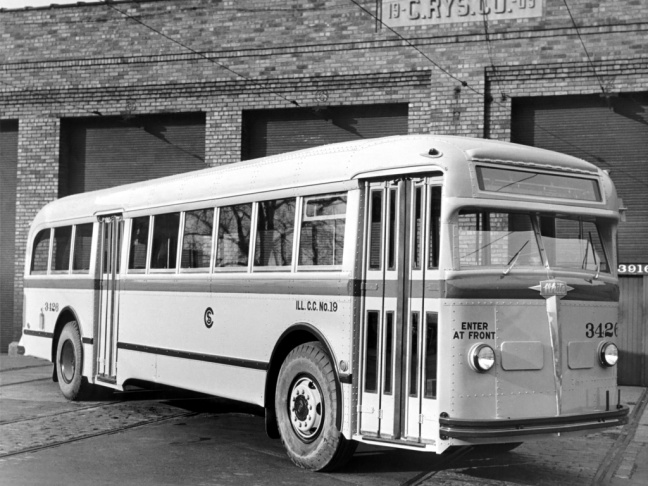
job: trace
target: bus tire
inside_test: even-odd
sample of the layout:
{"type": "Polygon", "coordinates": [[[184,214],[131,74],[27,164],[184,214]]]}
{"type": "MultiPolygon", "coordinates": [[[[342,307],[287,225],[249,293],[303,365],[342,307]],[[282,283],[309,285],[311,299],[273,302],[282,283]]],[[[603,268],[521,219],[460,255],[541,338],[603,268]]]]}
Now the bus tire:
{"type": "Polygon", "coordinates": [[[317,342],[309,342],[296,347],[288,355],[283,363],[279,373],[275,398],[275,407],[280,435],[287,454],[294,464],[305,469],[316,471],[329,471],[340,467],[346,463],[354,453],[357,442],[346,439],[337,427],[339,391],[331,359],[321,344],[317,342]]]}
{"type": "Polygon", "coordinates": [[[55,364],[58,379],[59,387],[64,397],[72,401],[81,400],[90,396],[91,387],[83,377],[83,350],[81,338],[77,322],[71,321],[64,326],[58,339],[55,364]]]}

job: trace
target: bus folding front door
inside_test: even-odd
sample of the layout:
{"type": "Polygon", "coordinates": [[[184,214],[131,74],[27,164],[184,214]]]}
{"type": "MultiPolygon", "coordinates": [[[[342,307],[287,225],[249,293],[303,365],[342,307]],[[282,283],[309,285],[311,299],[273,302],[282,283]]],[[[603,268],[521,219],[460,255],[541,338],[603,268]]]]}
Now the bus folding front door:
{"type": "Polygon", "coordinates": [[[123,221],[120,215],[112,215],[99,217],[100,235],[100,267],[99,271],[100,279],[98,307],[98,329],[96,342],[97,378],[101,380],[114,383],[116,379],[117,349],[117,337],[119,310],[119,283],[120,253],[123,230],[123,221]]]}
{"type": "Polygon", "coordinates": [[[360,435],[393,441],[398,440],[419,443],[433,443],[438,435],[438,414],[436,402],[438,286],[439,273],[438,268],[440,220],[441,178],[413,178],[368,183],[366,185],[364,288],[364,299],[362,332],[359,429],[360,435]]]}

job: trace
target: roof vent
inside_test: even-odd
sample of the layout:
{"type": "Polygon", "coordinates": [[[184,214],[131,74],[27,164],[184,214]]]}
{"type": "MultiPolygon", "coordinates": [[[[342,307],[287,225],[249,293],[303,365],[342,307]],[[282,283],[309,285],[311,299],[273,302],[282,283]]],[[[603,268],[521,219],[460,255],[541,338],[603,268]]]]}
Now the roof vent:
{"type": "Polygon", "coordinates": [[[442,156],[442,152],[435,148],[431,148],[426,154],[421,154],[424,156],[428,157],[432,157],[437,158],[442,156]]]}

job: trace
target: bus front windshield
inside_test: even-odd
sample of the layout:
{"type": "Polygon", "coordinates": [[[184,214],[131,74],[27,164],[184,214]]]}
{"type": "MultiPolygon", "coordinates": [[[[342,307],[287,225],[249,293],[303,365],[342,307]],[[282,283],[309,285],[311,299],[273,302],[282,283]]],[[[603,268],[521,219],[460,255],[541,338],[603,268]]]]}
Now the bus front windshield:
{"type": "Polygon", "coordinates": [[[480,268],[501,268],[507,273],[513,268],[543,267],[548,266],[553,269],[576,270],[595,272],[610,272],[600,233],[595,222],[576,217],[549,216],[526,213],[470,209],[460,211],[458,219],[458,239],[459,265],[461,269],[480,268]]]}

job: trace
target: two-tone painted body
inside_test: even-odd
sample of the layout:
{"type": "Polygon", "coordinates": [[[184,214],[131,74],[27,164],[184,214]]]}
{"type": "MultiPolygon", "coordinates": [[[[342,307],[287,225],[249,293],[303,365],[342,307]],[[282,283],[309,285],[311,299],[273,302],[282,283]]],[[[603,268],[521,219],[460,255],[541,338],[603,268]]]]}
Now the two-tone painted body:
{"type": "Polygon", "coordinates": [[[340,430],[347,439],[439,452],[455,444],[514,441],[622,423],[628,409],[617,403],[616,368],[600,364],[600,343],[615,342],[619,324],[615,237],[620,207],[609,175],[585,161],[546,151],[486,140],[417,135],[338,144],[64,198],[49,204],[37,215],[30,230],[25,272],[24,328],[21,343],[28,354],[55,361],[56,342],[65,322],[78,322],[84,347],[83,375],[92,383],[119,388],[131,380],[167,384],[264,406],[273,417],[275,387],[282,361],[296,345],[319,340],[331,358],[341,395],[340,430]],[[209,265],[202,269],[153,268],[150,241],[146,267],[130,268],[136,234],[133,219],[177,213],[182,223],[191,211],[250,205],[252,222],[249,253],[255,255],[256,218],[264,201],[295,200],[293,258],[287,266],[263,268],[255,266],[253,256],[241,267],[218,268],[215,223],[209,265]],[[463,244],[466,211],[531,215],[543,263],[517,264],[518,253],[504,265],[465,266],[463,244]],[[309,216],[304,206],[314,197],[343,193],[346,203],[342,256],[334,265],[306,265],[299,261],[300,229],[309,216]],[[539,227],[556,214],[598,227],[601,242],[590,246],[605,257],[605,267],[594,257],[597,268],[551,268],[539,227]],[[53,270],[54,246],[51,242],[46,270],[33,272],[34,240],[48,228],[72,227],[72,242],[78,227],[93,224],[90,264],[86,270],[53,270]],[[492,190],[484,184],[482,167],[572,178],[600,188],[594,200],[555,196],[557,188],[543,194],[492,190]],[[486,345],[494,350],[495,365],[488,371],[475,370],[468,357],[474,345],[486,345]],[[105,248],[109,233],[115,245],[112,253],[105,248]]]}

